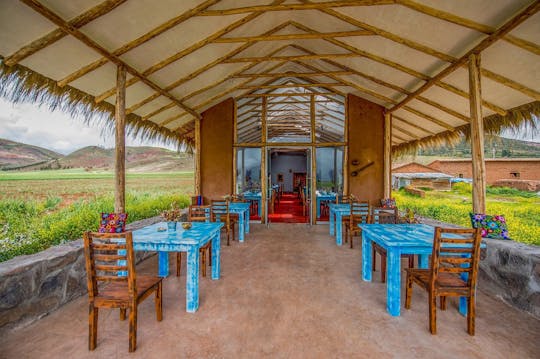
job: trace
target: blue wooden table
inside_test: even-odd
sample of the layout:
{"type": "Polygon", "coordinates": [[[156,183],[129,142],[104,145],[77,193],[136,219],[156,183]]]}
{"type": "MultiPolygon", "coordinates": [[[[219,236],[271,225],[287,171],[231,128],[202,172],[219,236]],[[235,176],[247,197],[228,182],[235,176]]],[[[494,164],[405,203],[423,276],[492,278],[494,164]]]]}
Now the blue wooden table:
{"type": "Polygon", "coordinates": [[[350,215],[350,204],[342,204],[330,203],[329,206],[329,226],[330,236],[335,234],[336,238],[336,244],[340,246],[342,245],[342,218],[345,214],[345,216],[350,215]]]}
{"type": "Polygon", "coordinates": [[[334,193],[320,193],[318,190],[316,193],[317,217],[318,218],[320,217],[320,213],[321,201],[335,202],[336,198],[336,194],[334,193]]]}
{"type": "Polygon", "coordinates": [[[243,233],[249,233],[249,228],[250,204],[242,202],[229,202],[229,212],[232,213],[238,214],[239,220],[238,224],[239,228],[238,233],[239,231],[239,242],[243,242],[245,237],[243,233]]]}
{"type": "Polygon", "coordinates": [[[167,228],[167,222],[161,222],[133,231],[133,244],[134,250],[145,251],[158,251],[158,274],[161,278],[169,275],[169,252],[187,252],[186,307],[187,312],[196,312],[199,306],[199,278],[200,248],[210,241],[212,242],[212,280],[218,280],[220,276],[220,230],[224,223],[211,222],[207,223],[201,222],[192,222],[192,228],[188,230],[184,230],[179,223],[176,231],[168,231],[158,232],[158,227],[167,228]]]}
{"type": "MultiPolygon", "coordinates": [[[[364,281],[371,281],[372,277],[372,243],[374,242],[385,249],[387,253],[387,311],[393,316],[400,316],[401,294],[401,254],[417,254],[419,258],[419,268],[428,268],[428,259],[431,254],[433,249],[434,227],[423,224],[360,224],[359,226],[362,230],[362,277],[364,281]]],[[[460,297],[460,311],[462,314],[466,313],[466,300],[460,297]]]]}
{"type": "Polygon", "coordinates": [[[249,192],[245,192],[242,194],[245,199],[249,201],[257,201],[258,203],[258,215],[260,218],[261,214],[261,201],[262,195],[260,191],[258,192],[253,192],[247,191],[249,192]]]}

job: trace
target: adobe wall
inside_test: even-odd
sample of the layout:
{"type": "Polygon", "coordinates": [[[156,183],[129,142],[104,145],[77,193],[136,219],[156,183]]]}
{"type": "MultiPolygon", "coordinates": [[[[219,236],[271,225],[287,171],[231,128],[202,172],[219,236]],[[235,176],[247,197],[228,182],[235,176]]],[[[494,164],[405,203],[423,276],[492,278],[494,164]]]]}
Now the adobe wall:
{"type": "MultiPolygon", "coordinates": [[[[519,172],[520,174],[519,180],[540,180],[540,161],[522,161],[518,160],[510,161],[495,161],[485,160],[486,172],[486,180],[487,184],[492,185],[497,181],[503,179],[513,179],[511,172],[519,172]]],[[[453,162],[436,161],[429,165],[441,172],[451,174],[457,177],[461,174],[466,178],[472,178],[472,164],[470,160],[465,161],[451,161],[453,162]]]]}
{"type": "Polygon", "coordinates": [[[232,170],[233,162],[234,100],[229,98],[202,113],[201,128],[201,193],[207,202],[211,199],[221,199],[224,195],[233,193],[233,175],[232,170]]]}
{"type": "Polygon", "coordinates": [[[380,200],[384,194],[383,182],[384,138],[384,108],[376,104],[356,96],[349,94],[347,98],[348,134],[348,173],[347,173],[349,193],[354,194],[359,200],[369,200],[374,203],[380,200]],[[351,176],[352,171],[358,171],[357,176],[351,176]],[[371,163],[373,163],[362,170],[359,169],[371,163]],[[357,165],[352,164],[354,160],[358,161],[357,165]]]}

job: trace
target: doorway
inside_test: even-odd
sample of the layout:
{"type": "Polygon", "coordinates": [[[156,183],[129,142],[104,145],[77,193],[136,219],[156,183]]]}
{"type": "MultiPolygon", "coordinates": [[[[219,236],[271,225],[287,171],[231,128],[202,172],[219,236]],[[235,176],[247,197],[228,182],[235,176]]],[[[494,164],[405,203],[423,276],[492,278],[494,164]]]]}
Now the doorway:
{"type": "Polygon", "coordinates": [[[310,195],[309,184],[310,154],[309,149],[303,148],[268,148],[267,178],[269,179],[268,186],[268,208],[267,215],[268,223],[310,223],[310,195]]]}

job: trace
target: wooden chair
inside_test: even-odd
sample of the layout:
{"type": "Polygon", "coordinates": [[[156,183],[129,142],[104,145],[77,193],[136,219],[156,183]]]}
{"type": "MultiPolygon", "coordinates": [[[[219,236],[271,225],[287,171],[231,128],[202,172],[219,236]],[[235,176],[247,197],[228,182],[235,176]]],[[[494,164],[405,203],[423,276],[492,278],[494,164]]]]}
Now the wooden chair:
{"type": "Polygon", "coordinates": [[[370,223],[370,206],[369,201],[362,201],[358,202],[353,202],[350,204],[351,208],[350,214],[347,218],[347,222],[344,223],[345,229],[345,243],[350,239],[350,248],[353,248],[353,238],[354,234],[360,234],[361,232],[360,227],[359,229],[358,224],[363,223],[370,223]]]}
{"type": "MultiPolygon", "coordinates": [[[[349,204],[356,201],[355,197],[352,195],[341,194],[336,196],[336,204],[349,204]]],[[[349,217],[348,215],[344,215],[343,217],[342,215],[342,221],[343,227],[345,227],[347,223],[348,221],[349,223],[349,217]]],[[[348,240],[346,236],[344,240],[348,240]]]]}
{"type": "MultiPolygon", "coordinates": [[[[395,224],[399,223],[399,215],[397,207],[391,208],[377,207],[373,207],[371,214],[371,223],[391,224],[395,224]]],[[[381,260],[381,282],[385,283],[386,279],[386,262],[387,255],[386,250],[382,247],[375,243],[372,243],[372,270],[375,271],[376,269],[376,253],[379,253],[381,260]]],[[[402,254],[401,257],[402,258],[408,259],[408,264],[409,268],[414,268],[415,259],[413,254],[402,254]]]]}
{"type": "Polygon", "coordinates": [[[219,221],[224,223],[227,236],[227,245],[230,246],[230,233],[232,230],[232,236],[233,242],[235,239],[235,223],[234,219],[235,218],[231,219],[231,215],[229,209],[229,202],[225,200],[211,200],[212,214],[212,221],[214,222],[219,221]]]}
{"type": "MultiPolygon", "coordinates": [[[[209,222],[211,218],[211,205],[200,206],[194,205],[190,205],[188,211],[188,222],[209,222]]],[[[200,248],[200,253],[202,262],[201,269],[203,277],[206,277],[206,254],[208,253],[209,266],[211,266],[211,253],[212,249],[210,240],[209,242],[200,248]]],[[[181,272],[182,252],[176,252],[176,276],[180,276],[181,272]]]]}
{"type": "Polygon", "coordinates": [[[89,350],[95,350],[97,342],[98,308],[120,308],[120,320],[126,320],[126,310],[129,310],[129,352],[136,351],[137,321],[137,310],[140,303],[154,292],[156,315],[158,321],[162,321],[162,278],[154,276],[137,276],[135,270],[135,259],[132,236],[132,232],[112,233],[85,232],[83,236],[86,261],[87,280],[89,300],[89,350]],[[108,285],[97,285],[103,282],[108,282],[108,285]]]}
{"type": "Polygon", "coordinates": [[[428,292],[429,308],[429,325],[431,334],[436,334],[436,298],[440,296],[440,304],[441,310],[446,310],[446,296],[460,296],[467,297],[467,330],[470,335],[475,335],[475,298],[477,275],[480,256],[481,232],[477,229],[450,229],[437,227],[435,229],[433,250],[429,269],[407,269],[406,294],[405,308],[409,310],[411,301],[413,283],[417,284],[428,292]]]}

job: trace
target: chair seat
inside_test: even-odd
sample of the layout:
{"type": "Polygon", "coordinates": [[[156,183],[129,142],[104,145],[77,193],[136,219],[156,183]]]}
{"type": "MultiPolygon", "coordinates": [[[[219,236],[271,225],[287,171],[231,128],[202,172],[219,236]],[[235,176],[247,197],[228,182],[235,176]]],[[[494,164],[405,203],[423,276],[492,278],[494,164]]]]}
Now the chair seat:
{"type": "MultiPolygon", "coordinates": [[[[95,298],[95,305],[98,306],[102,303],[116,303],[119,305],[122,303],[127,303],[129,300],[128,282],[112,282],[102,288],[99,293],[95,298]]],[[[162,280],[162,278],[155,276],[138,276],[136,280],[137,290],[137,298],[139,299],[144,298],[153,291],[162,280]]]]}
{"type": "MultiPolygon", "coordinates": [[[[457,288],[466,286],[468,284],[457,274],[448,273],[444,272],[440,272],[437,278],[437,286],[440,288],[457,288]]],[[[405,270],[411,275],[413,280],[427,289],[429,282],[431,274],[431,269],[406,268],[405,270]]]]}

